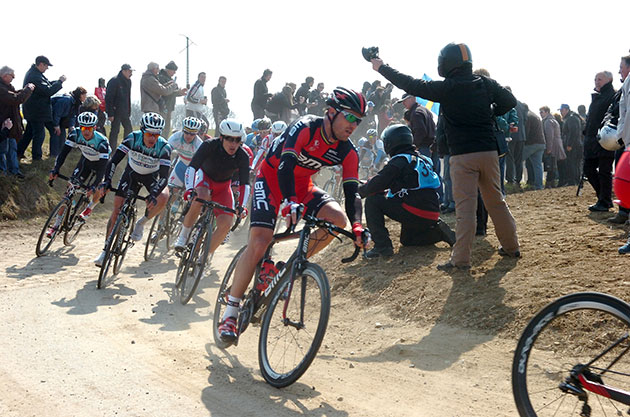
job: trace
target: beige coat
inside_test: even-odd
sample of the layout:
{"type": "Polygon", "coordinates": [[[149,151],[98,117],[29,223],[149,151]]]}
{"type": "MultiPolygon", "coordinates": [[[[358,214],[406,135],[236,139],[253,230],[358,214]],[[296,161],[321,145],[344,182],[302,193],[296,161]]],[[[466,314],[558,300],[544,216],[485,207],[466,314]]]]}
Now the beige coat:
{"type": "Polygon", "coordinates": [[[546,153],[549,153],[558,160],[562,160],[566,159],[566,155],[564,151],[561,135],[560,126],[553,116],[554,115],[549,114],[542,120],[543,124],[543,129],[546,146],[546,153]]]}
{"type": "Polygon", "coordinates": [[[162,116],[166,116],[160,110],[160,98],[171,94],[177,90],[177,86],[173,81],[164,85],[159,82],[156,75],[152,72],[147,70],[142,76],[140,84],[141,94],[141,109],[143,113],[150,112],[160,113],[162,116]]]}

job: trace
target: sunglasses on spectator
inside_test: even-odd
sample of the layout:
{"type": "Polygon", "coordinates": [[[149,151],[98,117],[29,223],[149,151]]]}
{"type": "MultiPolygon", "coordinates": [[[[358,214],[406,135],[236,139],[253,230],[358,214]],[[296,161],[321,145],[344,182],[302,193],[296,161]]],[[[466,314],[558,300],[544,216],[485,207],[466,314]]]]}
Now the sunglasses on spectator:
{"type": "Polygon", "coordinates": [[[81,131],[94,131],[95,127],[93,126],[81,126],[81,131]]]}
{"type": "Polygon", "coordinates": [[[350,123],[357,123],[357,124],[361,123],[362,119],[347,111],[343,110],[339,111],[342,113],[346,120],[350,123]]]}
{"type": "Polygon", "coordinates": [[[237,144],[241,142],[242,138],[241,137],[223,136],[223,138],[229,142],[233,143],[237,143],[237,144]]]}

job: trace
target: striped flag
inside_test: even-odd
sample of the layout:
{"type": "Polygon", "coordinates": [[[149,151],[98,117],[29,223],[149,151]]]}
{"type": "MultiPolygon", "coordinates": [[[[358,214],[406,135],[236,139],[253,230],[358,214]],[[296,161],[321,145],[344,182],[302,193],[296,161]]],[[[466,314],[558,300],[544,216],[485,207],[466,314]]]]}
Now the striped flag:
{"type": "MultiPolygon", "coordinates": [[[[439,115],[439,113],[440,103],[438,103],[420,98],[421,97],[417,97],[417,102],[421,105],[425,107],[437,115],[439,115]]],[[[432,80],[426,73],[422,75],[422,80],[427,81],[432,81],[432,80]]]]}

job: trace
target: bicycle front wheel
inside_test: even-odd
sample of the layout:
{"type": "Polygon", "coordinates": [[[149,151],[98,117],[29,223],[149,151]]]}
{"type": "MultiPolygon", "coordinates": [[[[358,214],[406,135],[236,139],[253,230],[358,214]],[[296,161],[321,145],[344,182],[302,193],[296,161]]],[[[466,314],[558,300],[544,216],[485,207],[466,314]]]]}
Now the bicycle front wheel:
{"type": "Polygon", "coordinates": [[[630,325],[630,305],[617,298],[602,293],[576,293],[561,298],[548,305],[535,316],[526,327],[518,342],[512,365],[512,385],[514,397],[520,416],[527,417],[542,416],[606,416],[617,415],[624,405],[611,399],[608,389],[595,387],[587,381],[627,390],[630,385],[630,359],[626,354],[630,346],[628,333],[630,325]]]}
{"type": "Polygon", "coordinates": [[[116,263],[121,249],[122,241],[121,235],[122,237],[127,229],[124,225],[124,220],[122,215],[119,215],[110,234],[106,240],[105,249],[105,256],[100,269],[97,287],[99,289],[105,288],[108,284],[112,282],[117,271],[113,271],[112,275],[108,277],[109,268],[112,262],[116,263]]]}
{"type": "MultiPolygon", "coordinates": [[[[154,217],[145,246],[144,255],[145,262],[153,259],[156,250],[161,240],[168,238],[169,228],[169,207],[167,206],[159,215],[154,217]]],[[[168,251],[168,241],[166,244],[168,251]]]]}
{"type": "MultiPolygon", "coordinates": [[[[197,232],[191,242],[192,246],[180,285],[180,303],[187,304],[193,296],[203,274],[209,252],[209,248],[212,235],[212,230],[202,218],[198,221],[193,230],[197,232]]],[[[209,224],[213,224],[213,219],[211,216],[209,224]]]]}
{"type": "Polygon", "coordinates": [[[36,247],[36,254],[38,257],[43,255],[48,250],[59,233],[60,233],[67,216],[70,210],[69,200],[65,198],[59,202],[51,212],[41,231],[36,247]],[[50,229],[52,232],[50,235],[47,233],[50,229]]]}
{"type": "Polygon", "coordinates": [[[78,214],[82,213],[84,209],[89,205],[89,199],[85,195],[81,194],[78,199],[73,209],[69,213],[67,220],[65,224],[64,243],[66,245],[71,245],[78,235],[83,226],[85,222],[79,219],[78,214]]]}
{"type": "MultiPolygon", "coordinates": [[[[125,216],[122,223],[122,226],[116,238],[117,255],[114,260],[113,270],[114,274],[118,274],[126,255],[128,249],[131,244],[132,240],[130,236],[131,235],[132,227],[135,223],[135,217],[132,213],[129,217],[125,216]]],[[[123,216],[122,214],[119,216],[123,216]]]]}
{"type": "Polygon", "coordinates": [[[284,280],[276,291],[262,320],[258,351],[260,370],[265,380],[274,387],[285,387],[295,382],[309,367],[316,355],[324,337],[330,312],[330,290],[328,280],[322,268],[315,264],[307,263],[304,271],[293,278],[284,280]]]}

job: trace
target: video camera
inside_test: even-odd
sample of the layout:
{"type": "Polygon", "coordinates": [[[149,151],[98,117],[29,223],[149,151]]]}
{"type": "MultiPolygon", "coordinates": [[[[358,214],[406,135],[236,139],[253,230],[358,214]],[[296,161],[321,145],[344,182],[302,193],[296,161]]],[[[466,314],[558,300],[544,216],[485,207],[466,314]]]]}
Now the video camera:
{"type": "Polygon", "coordinates": [[[378,58],[379,58],[378,53],[379,55],[379,48],[375,46],[371,46],[373,47],[363,47],[362,50],[362,54],[365,60],[369,62],[373,59],[378,58]]]}

